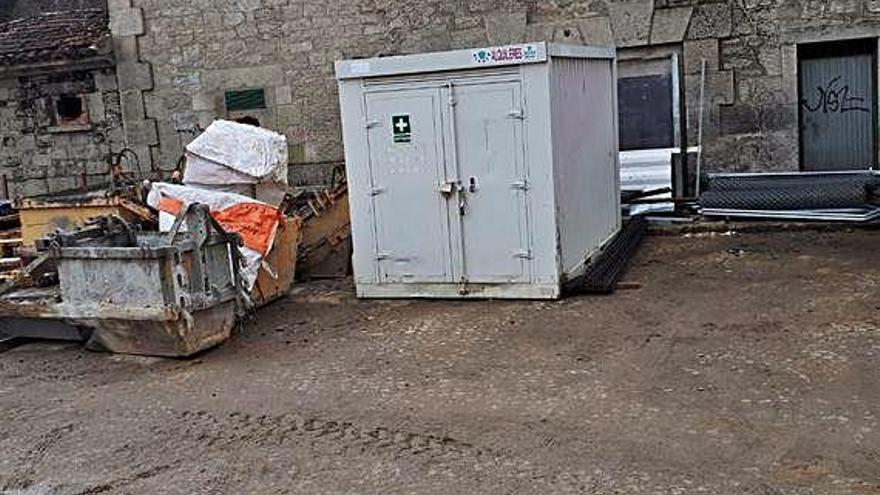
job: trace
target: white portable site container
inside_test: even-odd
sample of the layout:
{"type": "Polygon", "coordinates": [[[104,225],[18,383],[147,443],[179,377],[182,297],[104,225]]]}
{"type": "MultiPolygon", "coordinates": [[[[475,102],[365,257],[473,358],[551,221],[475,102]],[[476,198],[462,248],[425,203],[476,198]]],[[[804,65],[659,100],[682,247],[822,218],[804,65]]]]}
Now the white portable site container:
{"type": "Polygon", "coordinates": [[[339,84],[354,247],[353,266],[359,298],[501,298],[558,299],[564,282],[583,273],[588,259],[620,230],[619,173],[615,51],[609,48],[532,43],[501,47],[337,62],[336,71],[339,84]]]}

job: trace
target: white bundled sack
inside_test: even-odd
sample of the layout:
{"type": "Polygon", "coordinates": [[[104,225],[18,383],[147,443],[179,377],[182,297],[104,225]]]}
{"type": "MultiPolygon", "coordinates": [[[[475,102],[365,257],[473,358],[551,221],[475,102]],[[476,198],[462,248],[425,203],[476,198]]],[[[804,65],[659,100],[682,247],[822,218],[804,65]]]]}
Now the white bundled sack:
{"type": "Polygon", "coordinates": [[[148,205],[160,212],[160,231],[168,232],[173,224],[174,217],[191,204],[197,203],[207,205],[213,218],[227,231],[238,233],[241,237],[244,245],[241,249],[245,262],[243,277],[249,291],[254,287],[263,259],[272,249],[278,230],[283,227],[281,223],[283,216],[274,206],[240,195],[185,186],[161,183],[152,184],[147,200],[148,205]]]}
{"type": "Polygon", "coordinates": [[[286,192],[288,181],[288,148],[285,136],[264,128],[223,120],[216,120],[206,130],[186,147],[186,165],[183,182],[191,186],[245,195],[269,204],[279,205],[286,192]]]}

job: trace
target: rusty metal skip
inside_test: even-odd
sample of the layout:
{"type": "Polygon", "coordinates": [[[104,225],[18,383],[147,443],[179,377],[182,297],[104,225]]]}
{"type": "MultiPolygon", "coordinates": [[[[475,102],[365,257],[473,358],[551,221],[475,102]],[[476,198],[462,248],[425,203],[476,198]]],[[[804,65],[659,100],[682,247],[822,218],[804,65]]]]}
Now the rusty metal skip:
{"type": "Polygon", "coordinates": [[[240,317],[251,308],[251,302],[242,283],[238,236],[224,231],[213,219],[204,205],[191,205],[177,219],[170,234],[125,232],[123,220],[110,221],[90,235],[57,235],[51,241],[51,247],[40,259],[40,265],[53,262],[57,265],[58,285],[50,287],[5,287],[5,294],[0,294],[0,332],[15,337],[52,337],[68,340],[86,340],[89,348],[119,353],[168,357],[188,357],[226,341],[240,317]],[[185,223],[186,233],[180,230],[185,223]]]}

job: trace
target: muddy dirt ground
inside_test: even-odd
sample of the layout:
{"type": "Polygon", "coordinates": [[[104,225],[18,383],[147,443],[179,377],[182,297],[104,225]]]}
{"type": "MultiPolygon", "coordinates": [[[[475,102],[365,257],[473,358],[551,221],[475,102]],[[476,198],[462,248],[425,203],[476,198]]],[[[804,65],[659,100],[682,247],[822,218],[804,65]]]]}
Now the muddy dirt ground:
{"type": "Polygon", "coordinates": [[[357,302],[348,283],[311,283],[260,313],[232,342],[193,360],[179,361],[96,354],[68,344],[32,344],[0,354],[0,493],[7,494],[670,494],[880,494],[880,230],[654,237],[647,241],[626,278],[630,288],[608,297],[577,297],[558,302],[357,302]]]}

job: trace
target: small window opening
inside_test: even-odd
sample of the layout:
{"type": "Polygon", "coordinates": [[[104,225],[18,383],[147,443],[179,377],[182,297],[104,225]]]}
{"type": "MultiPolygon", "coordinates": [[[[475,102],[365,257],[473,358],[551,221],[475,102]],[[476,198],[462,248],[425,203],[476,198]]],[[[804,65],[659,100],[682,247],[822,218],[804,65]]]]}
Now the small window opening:
{"type": "Polygon", "coordinates": [[[63,95],[56,97],[54,106],[56,126],[62,129],[79,129],[90,125],[89,117],[82,95],[63,95]]]}
{"type": "Polygon", "coordinates": [[[77,96],[66,96],[68,95],[59,97],[56,103],[56,107],[57,113],[61,120],[66,120],[68,121],[77,119],[83,114],[83,103],[81,98],[77,96]]]}

